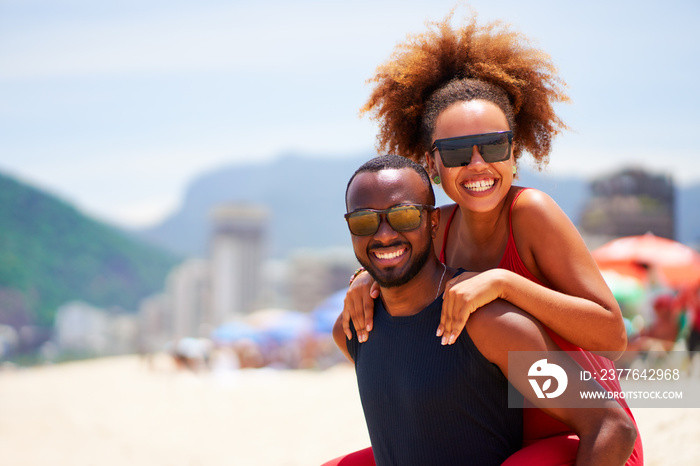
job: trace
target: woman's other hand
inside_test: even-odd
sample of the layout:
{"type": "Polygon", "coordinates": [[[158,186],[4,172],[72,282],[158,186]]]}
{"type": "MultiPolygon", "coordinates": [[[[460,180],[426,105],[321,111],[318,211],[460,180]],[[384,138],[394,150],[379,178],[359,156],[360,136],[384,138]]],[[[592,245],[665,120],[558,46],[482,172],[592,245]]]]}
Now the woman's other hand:
{"type": "Polygon", "coordinates": [[[365,271],[356,276],[350,285],[344,301],[344,305],[342,315],[342,324],[343,330],[348,339],[352,339],[352,334],[350,330],[350,319],[354,325],[360,344],[368,340],[368,334],[372,329],[374,305],[374,301],[379,295],[379,286],[372,278],[369,273],[365,271]]]}
{"type": "Polygon", "coordinates": [[[443,303],[440,323],[437,330],[436,335],[442,337],[441,344],[450,345],[455,342],[463,330],[471,313],[488,303],[502,297],[499,284],[504,271],[507,275],[507,271],[500,269],[492,269],[481,273],[465,272],[453,278],[447,282],[443,296],[443,303]]]}

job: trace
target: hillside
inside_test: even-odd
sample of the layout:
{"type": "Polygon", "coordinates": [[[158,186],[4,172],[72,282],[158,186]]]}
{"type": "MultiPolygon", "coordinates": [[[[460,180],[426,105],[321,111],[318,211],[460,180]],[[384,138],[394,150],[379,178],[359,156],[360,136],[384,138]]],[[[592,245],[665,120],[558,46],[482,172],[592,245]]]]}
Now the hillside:
{"type": "Polygon", "coordinates": [[[283,257],[294,248],[309,247],[346,246],[349,238],[343,217],[345,188],[349,178],[367,157],[339,158],[335,157],[313,158],[294,156],[286,156],[270,162],[244,165],[232,165],[195,177],[189,186],[180,209],[159,225],[141,232],[144,238],[182,254],[205,255],[210,228],[209,214],[213,205],[225,202],[249,203],[267,206],[270,212],[268,234],[269,254],[274,257],[283,257]]]}
{"type": "MultiPolygon", "coordinates": [[[[217,203],[228,202],[252,203],[266,206],[270,213],[268,235],[269,253],[271,257],[283,258],[296,248],[318,248],[334,246],[349,246],[349,237],[342,215],[344,211],[344,193],[347,181],[357,167],[372,156],[368,153],[349,157],[306,157],[299,155],[286,155],[269,162],[231,165],[199,175],[189,185],[180,208],[159,225],[139,232],[141,236],[154,243],[185,255],[205,255],[210,225],[208,215],[211,208],[217,203]]],[[[589,179],[572,176],[558,176],[533,171],[521,166],[517,184],[536,188],[548,193],[574,222],[578,223],[584,205],[590,196],[589,179]]],[[[689,243],[700,243],[700,184],[676,189],[676,224],[679,241],[689,243]]],[[[438,204],[450,202],[441,190],[437,189],[438,204]]]]}
{"type": "Polygon", "coordinates": [[[162,288],[166,273],[176,260],[174,255],[138,241],[117,229],[88,218],[66,203],[4,175],[0,175],[0,322],[17,326],[31,324],[51,326],[56,308],[67,301],[77,299],[105,308],[118,307],[134,311],[140,299],[162,288]]]}
{"type": "MultiPolygon", "coordinates": [[[[288,155],[266,163],[227,166],[195,177],[186,191],[181,208],[156,227],[139,232],[144,238],[182,254],[205,255],[210,226],[208,214],[213,205],[224,202],[254,203],[266,206],[270,212],[268,245],[270,256],[283,258],[296,248],[349,246],[349,235],[342,215],[345,211],[344,197],[347,181],[360,165],[371,157],[370,153],[344,158],[330,156],[322,158],[288,155]]],[[[588,191],[587,182],[581,179],[544,176],[523,169],[518,182],[524,186],[536,187],[550,194],[571,218],[577,218],[588,191]]],[[[441,189],[437,189],[438,204],[450,202],[441,189]]]]}

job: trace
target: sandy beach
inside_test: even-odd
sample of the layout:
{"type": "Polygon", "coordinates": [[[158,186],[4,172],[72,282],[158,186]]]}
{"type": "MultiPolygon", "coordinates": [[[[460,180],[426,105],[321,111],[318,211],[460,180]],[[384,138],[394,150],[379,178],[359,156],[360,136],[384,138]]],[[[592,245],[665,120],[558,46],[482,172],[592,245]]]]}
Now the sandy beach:
{"type": "MultiPolygon", "coordinates": [[[[17,466],[71,465],[129,466],[316,465],[334,457],[369,445],[352,368],[348,365],[339,365],[324,371],[254,369],[196,374],[175,370],[167,356],[158,356],[152,368],[135,356],[124,356],[35,368],[0,371],[0,464],[17,466]]],[[[700,465],[700,409],[647,409],[634,410],[644,443],[645,465],[700,465]]]]}

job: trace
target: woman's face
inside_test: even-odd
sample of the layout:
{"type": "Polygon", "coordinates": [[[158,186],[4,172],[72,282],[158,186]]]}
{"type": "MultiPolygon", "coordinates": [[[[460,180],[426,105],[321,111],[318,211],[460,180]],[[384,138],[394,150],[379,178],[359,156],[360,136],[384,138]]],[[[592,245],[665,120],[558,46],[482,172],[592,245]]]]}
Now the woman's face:
{"type": "MultiPolygon", "coordinates": [[[[475,145],[472,149],[471,160],[467,166],[448,168],[444,167],[437,151],[426,155],[431,177],[440,175],[442,188],[448,196],[463,208],[476,212],[487,212],[497,208],[508,192],[512,184],[514,161],[512,155],[506,161],[490,163],[485,162],[475,145]]],[[[510,130],[505,114],[497,105],[483,100],[455,103],[443,111],[437,118],[432,140],[504,131],[510,130]]]]}

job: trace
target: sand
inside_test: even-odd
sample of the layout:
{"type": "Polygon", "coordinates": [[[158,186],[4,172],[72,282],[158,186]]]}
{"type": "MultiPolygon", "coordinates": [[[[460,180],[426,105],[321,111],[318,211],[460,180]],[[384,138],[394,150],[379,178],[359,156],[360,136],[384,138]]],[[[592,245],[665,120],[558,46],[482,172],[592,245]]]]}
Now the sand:
{"type": "MultiPolygon", "coordinates": [[[[190,466],[247,465],[317,465],[334,457],[369,445],[352,368],[345,364],[323,371],[282,371],[266,369],[196,374],[176,370],[165,356],[159,356],[153,369],[134,355],[27,369],[0,371],[0,464],[16,466],[71,465],[190,466]]],[[[646,465],[700,465],[700,409],[636,409],[635,413],[644,442],[646,465]]]]}

